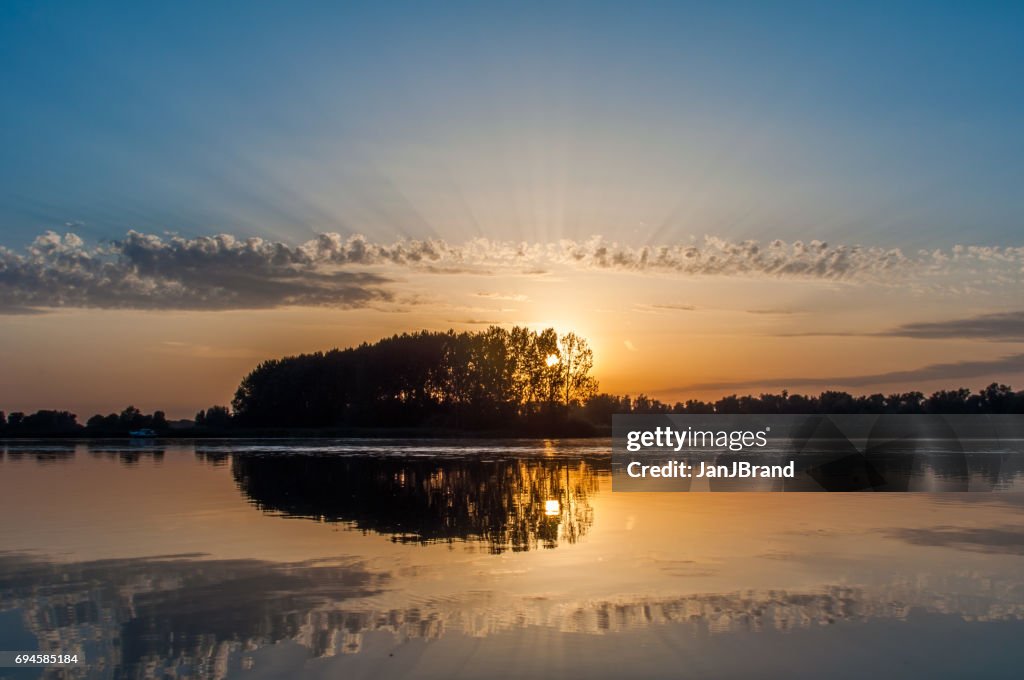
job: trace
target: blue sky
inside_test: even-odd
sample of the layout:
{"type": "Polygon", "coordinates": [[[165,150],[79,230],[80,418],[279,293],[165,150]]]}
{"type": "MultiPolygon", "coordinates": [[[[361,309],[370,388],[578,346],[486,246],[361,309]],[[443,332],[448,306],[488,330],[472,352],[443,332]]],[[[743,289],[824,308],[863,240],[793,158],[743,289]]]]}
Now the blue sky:
{"type": "Polygon", "coordinates": [[[47,229],[72,230],[89,241],[121,237],[130,228],[152,233],[260,235],[297,243],[320,231],[358,232],[378,241],[433,236],[457,242],[476,236],[544,241],[597,234],[637,245],[672,242],[709,233],[731,238],[821,238],[848,243],[932,248],[957,243],[1018,244],[1024,212],[1024,39],[1024,5],[1017,3],[862,3],[842,9],[823,3],[388,3],[142,3],[6,2],[0,10],[0,149],[0,244],[19,248],[47,229]]]}

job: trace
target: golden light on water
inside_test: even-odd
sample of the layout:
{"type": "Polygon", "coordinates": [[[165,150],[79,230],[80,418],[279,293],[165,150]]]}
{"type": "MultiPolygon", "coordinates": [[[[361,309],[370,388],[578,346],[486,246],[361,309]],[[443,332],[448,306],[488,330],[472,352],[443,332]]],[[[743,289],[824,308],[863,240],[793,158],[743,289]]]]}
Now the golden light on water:
{"type": "Polygon", "coordinates": [[[555,365],[559,363],[560,360],[557,354],[549,354],[546,359],[546,365],[550,367],[555,365]]]}
{"type": "Polygon", "coordinates": [[[560,502],[556,498],[551,500],[545,500],[545,515],[550,516],[556,516],[560,514],[560,502]]]}

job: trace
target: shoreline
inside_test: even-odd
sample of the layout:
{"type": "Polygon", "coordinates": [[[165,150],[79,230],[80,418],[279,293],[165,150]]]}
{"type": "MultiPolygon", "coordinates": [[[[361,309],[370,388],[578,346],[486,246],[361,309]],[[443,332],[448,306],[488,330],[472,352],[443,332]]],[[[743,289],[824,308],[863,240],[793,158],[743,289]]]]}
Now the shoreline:
{"type": "Polygon", "coordinates": [[[566,428],[561,430],[537,431],[489,430],[466,430],[407,428],[292,428],[242,429],[227,431],[201,431],[181,430],[144,438],[115,433],[77,433],[29,434],[10,436],[0,436],[0,443],[36,440],[91,441],[112,440],[144,443],[149,442],[191,440],[310,439],[418,439],[427,440],[450,439],[526,439],[533,440],[556,439],[598,439],[611,437],[611,426],[592,426],[585,431],[580,428],[566,428]]]}

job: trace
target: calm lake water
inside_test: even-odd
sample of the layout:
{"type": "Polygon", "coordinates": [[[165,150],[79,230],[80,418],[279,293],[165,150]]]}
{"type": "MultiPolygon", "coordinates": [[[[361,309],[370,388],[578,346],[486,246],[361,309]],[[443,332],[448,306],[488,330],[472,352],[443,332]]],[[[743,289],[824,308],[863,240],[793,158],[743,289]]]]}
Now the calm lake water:
{"type": "Polygon", "coordinates": [[[609,441],[343,441],[0,443],[0,649],[78,652],[88,663],[73,671],[0,669],[0,677],[189,678],[776,677],[1023,677],[1024,654],[1024,494],[1011,492],[925,494],[611,493],[609,441]]]}

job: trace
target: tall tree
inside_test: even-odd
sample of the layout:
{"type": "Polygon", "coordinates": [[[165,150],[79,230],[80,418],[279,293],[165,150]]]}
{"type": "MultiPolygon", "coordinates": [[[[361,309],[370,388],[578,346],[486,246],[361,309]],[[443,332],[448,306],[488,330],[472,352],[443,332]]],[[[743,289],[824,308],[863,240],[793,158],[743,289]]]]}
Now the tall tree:
{"type": "Polygon", "coordinates": [[[563,402],[566,407],[584,403],[597,392],[597,380],[590,375],[593,365],[593,353],[585,339],[570,331],[559,339],[559,361],[558,365],[560,369],[563,394],[563,402]]]}

